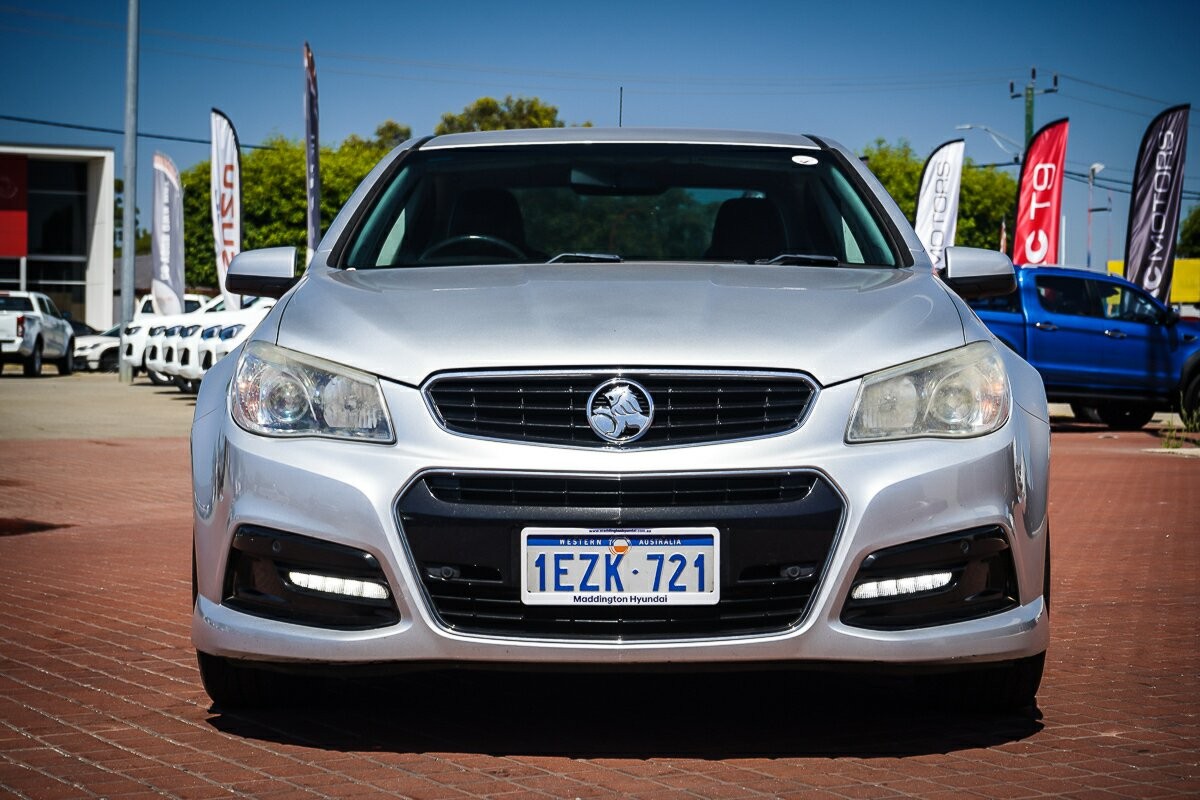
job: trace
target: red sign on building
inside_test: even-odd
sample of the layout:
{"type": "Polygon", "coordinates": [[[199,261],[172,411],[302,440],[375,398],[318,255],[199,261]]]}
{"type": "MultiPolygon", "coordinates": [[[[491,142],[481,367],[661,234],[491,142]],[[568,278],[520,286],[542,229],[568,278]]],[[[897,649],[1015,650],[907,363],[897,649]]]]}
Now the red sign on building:
{"type": "Polygon", "coordinates": [[[27,255],[28,249],[27,177],[27,158],[23,156],[0,155],[0,257],[20,258],[27,255]]]}

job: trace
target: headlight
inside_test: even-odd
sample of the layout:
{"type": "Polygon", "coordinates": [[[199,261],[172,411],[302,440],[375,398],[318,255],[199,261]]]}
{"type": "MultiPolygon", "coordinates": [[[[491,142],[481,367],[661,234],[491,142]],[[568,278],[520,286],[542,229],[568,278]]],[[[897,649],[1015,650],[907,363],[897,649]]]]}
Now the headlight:
{"type": "Polygon", "coordinates": [[[222,340],[229,340],[239,335],[246,326],[243,324],[237,324],[223,328],[219,333],[219,338],[222,340]]]}
{"type": "Polygon", "coordinates": [[[164,334],[168,337],[172,337],[177,336],[182,328],[179,324],[165,329],[164,334]]]}
{"type": "Polygon", "coordinates": [[[380,442],[395,441],[377,377],[259,340],[248,344],[241,354],[231,389],[232,414],[238,425],[253,433],[277,437],[318,436],[380,442]]]}
{"type": "Polygon", "coordinates": [[[133,335],[137,333],[141,330],[141,326],[130,325],[125,328],[123,332],[127,335],[133,335]]]}
{"type": "Polygon", "coordinates": [[[963,438],[983,435],[995,431],[1007,421],[1011,406],[1010,387],[1000,356],[989,342],[978,342],[960,348],[869,375],[863,379],[845,437],[850,443],[921,437],[963,438]]]}
{"type": "Polygon", "coordinates": [[[148,336],[157,336],[165,332],[165,326],[154,326],[149,329],[148,336]]]}
{"type": "Polygon", "coordinates": [[[194,335],[200,331],[201,325],[194,324],[182,328],[180,335],[184,338],[188,338],[194,335]]]}
{"type": "Polygon", "coordinates": [[[221,330],[221,326],[215,325],[204,329],[201,334],[201,339],[207,340],[218,336],[221,330]]]}

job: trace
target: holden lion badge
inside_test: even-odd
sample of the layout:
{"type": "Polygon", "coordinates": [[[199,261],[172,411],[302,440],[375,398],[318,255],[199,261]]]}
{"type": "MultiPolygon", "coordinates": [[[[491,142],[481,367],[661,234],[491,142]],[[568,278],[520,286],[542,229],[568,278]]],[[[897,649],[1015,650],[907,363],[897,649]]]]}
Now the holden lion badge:
{"type": "Polygon", "coordinates": [[[588,419],[591,429],[603,440],[617,444],[624,444],[640,439],[648,430],[654,417],[654,406],[652,398],[646,389],[636,382],[619,378],[614,378],[603,383],[592,392],[588,402],[588,419]]]}

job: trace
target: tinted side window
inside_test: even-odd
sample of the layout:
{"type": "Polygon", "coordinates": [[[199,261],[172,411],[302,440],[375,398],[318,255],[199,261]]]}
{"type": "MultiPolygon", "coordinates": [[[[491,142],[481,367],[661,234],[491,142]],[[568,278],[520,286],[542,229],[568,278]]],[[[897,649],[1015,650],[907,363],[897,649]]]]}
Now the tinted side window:
{"type": "Polygon", "coordinates": [[[0,295],[0,311],[33,311],[33,305],[30,299],[26,296],[6,296],[0,295]]]}
{"type": "Polygon", "coordinates": [[[1161,321],[1161,313],[1159,307],[1144,293],[1121,285],[1102,281],[1089,281],[1095,295],[1100,299],[1100,306],[1106,318],[1138,323],[1155,324],[1161,321]]]}
{"type": "Polygon", "coordinates": [[[1018,289],[1005,295],[973,299],[969,301],[969,305],[976,310],[1013,313],[1021,313],[1022,309],[1020,290],[1018,289]]]}
{"type": "Polygon", "coordinates": [[[1087,287],[1088,281],[1060,276],[1040,276],[1035,279],[1036,283],[1039,305],[1049,313],[1077,316],[1103,316],[1098,303],[1091,301],[1087,287]]]}

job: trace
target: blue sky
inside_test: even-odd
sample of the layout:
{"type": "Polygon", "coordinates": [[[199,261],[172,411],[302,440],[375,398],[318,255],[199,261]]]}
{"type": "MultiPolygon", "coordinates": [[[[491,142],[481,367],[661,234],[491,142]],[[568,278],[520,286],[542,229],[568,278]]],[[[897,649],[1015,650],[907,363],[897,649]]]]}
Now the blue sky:
{"type": "MultiPolygon", "coordinates": [[[[1106,179],[1129,182],[1143,131],[1154,115],[1171,104],[1200,104],[1200,2],[1141,2],[875,3],[863,2],[628,2],[512,1],[438,3],[373,0],[330,2],[141,0],[139,130],[172,136],[208,138],[208,109],[219,106],[233,121],[244,145],[278,134],[299,140],[303,133],[301,51],[308,40],[317,61],[323,142],[332,145],[352,133],[368,136],[388,117],[429,134],[445,111],[459,111],[480,96],[538,96],[569,123],[617,124],[622,86],[624,125],[736,128],[820,133],[859,151],[877,139],[908,142],[923,156],[944,140],[965,136],[968,156],[980,164],[1012,160],[984,131],[956,131],[957,124],[981,124],[1017,141],[1023,138],[1024,104],[1008,95],[1011,80],[1019,93],[1036,66],[1038,88],[1050,88],[1052,74],[1059,74],[1059,92],[1036,96],[1035,126],[1069,116],[1068,169],[1085,174],[1093,162],[1103,163],[1092,205],[1107,205],[1106,179]]],[[[0,114],[109,128],[123,128],[126,4],[120,0],[12,0],[0,10],[0,114]]],[[[113,147],[121,170],[121,137],[0,120],[0,141],[113,147]]],[[[1129,196],[1112,191],[1113,212],[1093,215],[1093,264],[1122,257],[1129,196]]],[[[139,207],[148,204],[150,163],[155,149],[166,153],[183,169],[209,157],[206,145],[142,138],[139,143],[139,207]]],[[[1086,259],[1087,184],[1066,182],[1067,263],[1082,265],[1086,259]]],[[[1200,192],[1200,118],[1193,108],[1187,191],[1200,192]]]]}

